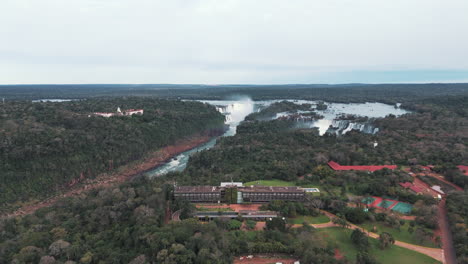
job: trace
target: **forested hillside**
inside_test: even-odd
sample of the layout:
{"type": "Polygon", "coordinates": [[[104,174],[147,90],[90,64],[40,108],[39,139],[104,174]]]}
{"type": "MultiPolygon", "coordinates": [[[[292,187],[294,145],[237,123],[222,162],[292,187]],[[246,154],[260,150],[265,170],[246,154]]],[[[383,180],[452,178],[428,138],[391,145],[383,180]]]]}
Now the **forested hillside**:
{"type": "Polygon", "coordinates": [[[454,245],[458,263],[468,263],[468,197],[468,191],[463,192],[451,193],[447,198],[447,206],[448,216],[452,233],[454,245]]]}
{"type": "Polygon", "coordinates": [[[214,107],[202,103],[138,98],[116,99],[86,100],[58,103],[35,103],[20,101],[8,102],[0,106],[0,155],[2,159],[0,166],[0,205],[17,201],[49,195],[63,186],[72,184],[73,180],[93,177],[102,172],[111,170],[129,162],[142,158],[146,153],[174,143],[178,140],[217,129],[221,131],[225,117],[218,113],[214,107]],[[118,106],[122,109],[140,108],[145,110],[143,115],[121,116],[106,118],[92,115],[93,112],[115,112],[118,106]]]}
{"type": "MultiPolygon", "coordinates": [[[[462,186],[466,184],[466,177],[453,167],[463,163],[467,156],[467,118],[465,110],[468,98],[453,97],[440,99],[423,100],[403,106],[415,112],[399,117],[390,116],[372,121],[381,131],[374,135],[353,131],[341,136],[329,135],[319,136],[317,129],[298,129],[293,120],[258,121],[253,118],[239,125],[236,136],[220,138],[216,147],[192,155],[186,170],[150,180],[140,176],[122,185],[93,190],[61,200],[50,207],[39,209],[33,214],[21,217],[0,219],[0,263],[83,263],[171,263],[231,263],[234,258],[242,255],[277,253],[293,256],[303,263],[375,263],[378,256],[392,257],[388,249],[377,248],[377,240],[365,240],[367,247],[364,254],[358,244],[340,247],[341,240],[352,240],[344,229],[336,229],[341,236],[340,241],[321,231],[308,226],[289,228],[281,217],[268,222],[264,231],[239,230],[243,219],[217,220],[204,224],[188,219],[178,222],[166,223],[171,213],[181,209],[181,219],[187,218],[194,209],[193,205],[172,199],[171,191],[174,181],[179,185],[218,185],[220,181],[286,180],[289,184],[320,186],[320,194],[303,203],[274,203],[264,206],[269,210],[277,210],[285,217],[292,217],[307,211],[312,215],[319,215],[319,208],[335,214],[340,218],[331,219],[337,223],[384,225],[414,238],[421,243],[433,243],[434,229],[437,225],[436,202],[431,196],[417,195],[399,187],[399,183],[414,180],[403,170],[383,170],[372,173],[351,171],[347,172],[334,172],[325,164],[331,159],[343,165],[392,164],[407,166],[418,164],[432,164],[450,180],[462,186]],[[347,205],[360,202],[367,195],[388,196],[413,204],[414,221],[405,221],[385,212],[367,211],[347,205]],[[336,258],[336,248],[360,251],[355,258],[336,258]]],[[[57,104],[16,102],[7,104],[5,109],[19,109],[4,113],[1,124],[5,139],[2,146],[8,146],[8,169],[16,171],[4,179],[12,179],[16,175],[41,169],[37,183],[51,176],[64,183],[83,174],[87,177],[143,156],[146,151],[175,142],[179,138],[221,126],[223,118],[214,108],[200,103],[130,98],[126,99],[90,100],[57,104]],[[87,116],[90,111],[114,111],[115,107],[128,108],[145,108],[145,114],[141,116],[104,118],[87,116]],[[16,142],[23,144],[19,152],[14,151],[16,142]],[[90,171],[82,169],[86,163],[93,164],[90,171]],[[35,151],[51,156],[37,156],[35,151]],[[87,154],[96,160],[86,160],[87,154]],[[58,167],[62,173],[53,173],[58,167]]],[[[467,196],[457,192],[448,196],[447,203],[453,227],[457,252],[462,261],[466,254],[466,234],[461,231],[466,223],[466,214],[463,206],[467,196]]],[[[9,184],[9,190],[45,190],[25,180],[22,184],[9,184]]],[[[398,256],[402,259],[407,257],[401,250],[398,256]]],[[[54,184],[44,181],[44,185],[53,188],[54,184]]],[[[422,259],[419,263],[430,263],[422,259]]]]}

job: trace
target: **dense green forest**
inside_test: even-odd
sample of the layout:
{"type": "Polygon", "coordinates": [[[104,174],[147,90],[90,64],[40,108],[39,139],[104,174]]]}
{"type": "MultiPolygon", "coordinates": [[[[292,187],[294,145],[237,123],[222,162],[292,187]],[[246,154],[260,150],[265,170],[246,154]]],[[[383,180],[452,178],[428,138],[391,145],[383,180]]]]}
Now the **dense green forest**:
{"type": "Polygon", "coordinates": [[[76,261],[66,263],[129,263],[138,264],[151,263],[188,264],[231,263],[234,256],[257,253],[283,253],[301,256],[302,263],[348,263],[344,260],[339,262],[333,258],[333,247],[328,247],[322,236],[311,228],[286,229],[284,222],[269,225],[267,230],[263,232],[230,231],[229,221],[222,220],[203,225],[192,219],[164,225],[164,212],[167,204],[177,210],[179,205],[168,200],[171,187],[158,179],[149,181],[144,178],[139,178],[133,182],[124,184],[118,187],[92,191],[77,197],[64,200],[52,207],[40,209],[33,214],[19,218],[0,219],[0,229],[3,233],[0,237],[0,263],[61,263],[68,261],[76,261]]]}
{"type": "MultiPolygon", "coordinates": [[[[263,208],[278,211],[284,217],[303,215],[317,216],[321,208],[339,216],[334,222],[345,225],[347,221],[355,224],[380,223],[399,229],[408,225],[421,240],[430,240],[437,225],[435,200],[430,197],[416,195],[400,187],[399,182],[412,181],[412,177],[400,170],[384,170],[373,173],[332,171],[326,164],[331,159],[343,165],[394,164],[405,166],[432,164],[451,181],[463,187],[467,185],[467,178],[454,166],[466,163],[468,131],[468,96],[453,96],[400,100],[405,91],[385,100],[397,100],[414,112],[400,117],[390,116],[369,121],[381,131],[373,135],[353,131],[341,136],[326,134],[321,137],[316,129],[299,129],[293,120],[277,120],[261,121],[255,116],[270,116],[276,112],[300,110],[300,106],[279,103],[249,117],[238,127],[236,136],[219,138],[216,147],[192,155],[186,170],[150,180],[141,176],[119,186],[94,190],[62,200],[50,207],[40,209],[33,214],[21,217],[0,219],[0,263],[112,263],[231,263],[235,256],[259,253],[282,253],[300,258],[301,263],[376,263],[372,256],[361,252],[356,259],[334,259],[336,242],[326,240],[320,232],[306,225],[301,228],[288,228],[279,218],[267,223],[265,231],[240,231],[241,220],[219,220],[202,224],[188,218],[195,207],[187,203],[172,200],[172,184],[189,185],[217,184],[230,180],[246,182],[255,180],[278,179],[304,186],[320,186],[321,194],[301,203],[272,202],[263,208]],[[349,207],[349,203],[358,203],[367,195],[388,196],[414,204],[415,221],[408,223],[389,214],[349,207]],[[167,224],[168,212],[180,209],[182,221],[167,224]]],[[[111,159],[114,167],[143,157],[145,153],[174,142],[178,139],[221,126],[224,119],[214,108],[200,103],[136,98],[116,98],[102,100],[92,99],[62,103],[7,102],[4,107],[0,128],[2,132],[2,155],[7,162],[2,169],[4,179],[13,181],[23,178],[24,184],[8,183],[9,198],[26,190],[33,196],[83,174],[88,178],[108,169],[111,159]],[[142,108],[146,110],[143,116],[103,118],[87,116],[92,111],[115,111],[117,105],[123,109],[142,108]],[[37,182],[18,176],[23,174],[38,176],[37,182]]],[[[447,202],[458,257],[462,262],[466,257],[466,232],[461,231],[466,225],[466,194],[450,193],[447,202]]],[[[364,100],[385,92],[374,93],[363,92],[351,97],[351,101],[364,100]]],[[[368,241],[353,232],[351,239],[356,247],[361,247],[359,241],[368,241]]],[[[315,95],[305,94],[309,98],[325,98],[320,92],[315,95]]],[[[339,101],[342,95],[335,92],[331,97],[339,101]]],[[[455,84],[448,92],[461,91],[455,84]]],[[[338,86],[320,89],[344,89],[338,86]]]]}
{"type": "Polygon", "coordinates": [[[446,201],[447,205],[448,216],[452,233],[454,245],[458,263],[468,263],[468,197],[468,192],[467,191],[463,192],[458,192],[449,194],[446,201]]]}
{"type": "Polygon", "coordinates": [[[338,85],[316,84],[274,85],[184,85],[158,84],[134,85],[17,85],[0,85],[0,97],[8,99],[29,99],[60,98],[77,99],[95,97],[124,96],[150,96],[175,99],[179,98],[192,99],[226,99],[231,96],[240,95],[250,96],[253,100],[270,99],[297,99],[320,100],[332,102],[372,102],[376,101],[390,103],[390,104],[408,102],[425,98],[432,98],[451,95],[458,96],[468,94],[468,84],[462,83],[458,84],[344,84],[338,85]]]}
{"type": "Polygon", "coordinates": [[[168,100],[136,98],[117,98],[104,100],[86,100],[58,103],[35,103],[20,101],[10,101],[0,106],[0,155],[2,159],[0,166],[0,206],[17,201],[49,195],[73,179],[93,177],[100,173],[111,170],[129,162],[142,158],[146,153],[174,143],[178,140],[217,129],[222,129],[224,118],[213,106],[196,102],[185,102],[174,100],[168,100]],[[107,118],[89,115],[94,112],[116,112],[118,106],[122,109],[144,109],[144,115],[118,116],[107,118]]]}
{"type": "MultiPolygon", "coordinates": [[[[235,136],[220,139],[218,144],[211,150],[193,155],[185,173],[179,176],[183,179],[197,178],[204,182],[213,184],[232,176],[234,180],[245,181],[264,179],[296,180],[300,176],[312,175],[310,180],[321,180],[313,170],[318,166],[323,165],[332,160],[344,165],[393,164],[404,166],[433,164],[438,166],[451,180],[462,187],[467,184],[467,178],[454,167],[464,163],[468,154],[467,142],[468,138],[468,119],[464,113],[455,112],[451,109],[467,109],[468,97],[462,98],[454,98],[446,104],[412,104],[411,107],[417,112],[399,117],[390,116],[374,121],[374,125],[380,128],[380,132],[373,135],[356,132],[352,132],[342,136],[327,134],[319,136],[316,129],[289,129],[294,126],[294,122],[283,120],[259,121],[243,122],[239,127],[235,136]],[[374,148],[374,142],[379,144],[374,148]]],[[[347,177],[353,182],[355,178],[363,179],[363,184],[367,185],[371,182],[365,175],[365,179],[353,176],[356,172],[352,172],[346,177],[327,177],[323,180],[329,182],[336,181],[335,185],[340,186],[347,177]]]]}

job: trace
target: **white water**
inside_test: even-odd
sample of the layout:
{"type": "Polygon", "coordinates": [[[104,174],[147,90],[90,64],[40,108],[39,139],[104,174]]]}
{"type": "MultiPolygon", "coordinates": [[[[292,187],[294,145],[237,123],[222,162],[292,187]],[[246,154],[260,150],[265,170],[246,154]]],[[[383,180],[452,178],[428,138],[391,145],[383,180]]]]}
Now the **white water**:
{"type": "Polygon", "coordinates": [[[39,99],[37,100],[32,100],[32,102],[64,102],[77,101],[81,99],[39,99]]]}
{"type": "MultiPolygon", "coordinates": [[[[255,103],[248,98],[238,100],[212,101],[201,101],[215,106],[218,111],[223,114],[226,118],[225,124],[229,125],[228,130],[220,137],[235,135],[237,126],[244,120],[246,116],[255,111],[259,110],[255,103]]],[[[172,171],[184,171],[190,156],[194,153],[213,147],[216,143],[217,137],[191,150],[182,153],[170,161],[144,174],[150,177],[153,177],[165,174],[172,171]]]]}
{"type": "MultiPolygon", "coordinates": [[[[333,132],[337,134],[344,134],[350,130],[355,129],[368,133],[375,133],[379,130],[371,125],[347,121],[334,120],[342,114],[350,114],[360,116],[365,116],[371,118],[380,118],[391,114],[398,116],[409,112],[398,107],[396,108],[392,105],[377,103],[344,104],[338,103],[327,103],[328,108],[325,110],[314,110],[325,118],[315,121],[309,123],[310,128],[317,127],[320,135],[325,134],[332,124],[338,127],[338,131],[333,132]]],[[[221,137],[235,135],[237,126],[251,113],[256,112],[275,102],[284,101],[282,100],[276,100],[254,101],[248,98],[244,98],[237,100],[200,100],[200,102],[207,103],[215,106],[218,111],[226,116],[226,123],[230,127],[221,137]]],[[[153,177],[165,174],[172,171],[183,171],[185,168],[190,156],[194,153],[211,148],[216,144],[217,137],[208,142],[188,151],[182,153],[170,161],[144,174],[150,177],[153,177]]],[[[296,100],[286,100],[299,104],[310,103],[314,109],[317,101],[296,100]]],[[[279,113],[277,117],[287,114],[288,113],[279,113]]]]}

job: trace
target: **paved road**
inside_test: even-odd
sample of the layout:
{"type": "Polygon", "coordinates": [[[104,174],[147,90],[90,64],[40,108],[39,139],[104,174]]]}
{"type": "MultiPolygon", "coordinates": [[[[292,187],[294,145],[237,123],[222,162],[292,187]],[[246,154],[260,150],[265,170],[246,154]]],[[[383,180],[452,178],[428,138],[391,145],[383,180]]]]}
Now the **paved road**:
{"type": "Polygon", "coordinates": [[[171,219],[173,221],[177,221],[175,222],[180,221],[181,221],[180,219],[180,215],[182,211],[183,210],[178,210],[176,211],[172,214],[171,219]]]}

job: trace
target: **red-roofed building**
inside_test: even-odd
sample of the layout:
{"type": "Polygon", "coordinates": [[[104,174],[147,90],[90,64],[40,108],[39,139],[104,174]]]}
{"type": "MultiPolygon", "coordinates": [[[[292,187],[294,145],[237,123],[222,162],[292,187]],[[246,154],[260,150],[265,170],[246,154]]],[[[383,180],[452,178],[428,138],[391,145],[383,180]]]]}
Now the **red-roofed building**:
{"type": "Polygon", "coordinates": [[[429,166],[419,166],[421,167],[423,171],[427,171],[428,172],[432,170],[433,166],[431,165],[427,165],[429,166]]]}
{"type": "Polygon", "coordinates": [[[398,184],[404,188],[409,188],[413,185],[411,184],[413,183],[407,182],[403,183],[400,183],[398,184]]]}
{"type": "Polygon", "coordinates": [[[417,186],[413,185],[409,187],[410,190],[417,194],[421,194],[423,190],[423,189],[417,186]]]}
{"type": "Polygon", "coordinates": [[[412,191],[417,194],[422,194],[423,190],[423,189],[417,186],[410,182],[406,182],[402,183],[399,183],[399,185],[406,189],[410,189],[412,191]]]}
{"type": "Polygon", "coordinates": [[[393,170],[397,168],[397,166],[395,165],[377,165],[357,166],[343,166],[333,161],[329,161],[328,164],[333,170],[338,171],[347,171],[351,170],[362,171],[368,171],[372,172],[386,168],[393,170]]]}
{"type": "Polygon", "coordinates": [[[458,165],[460,166],[457,166],[464,175],[468,176],[468,166],[462,165],[458,165]]]}

